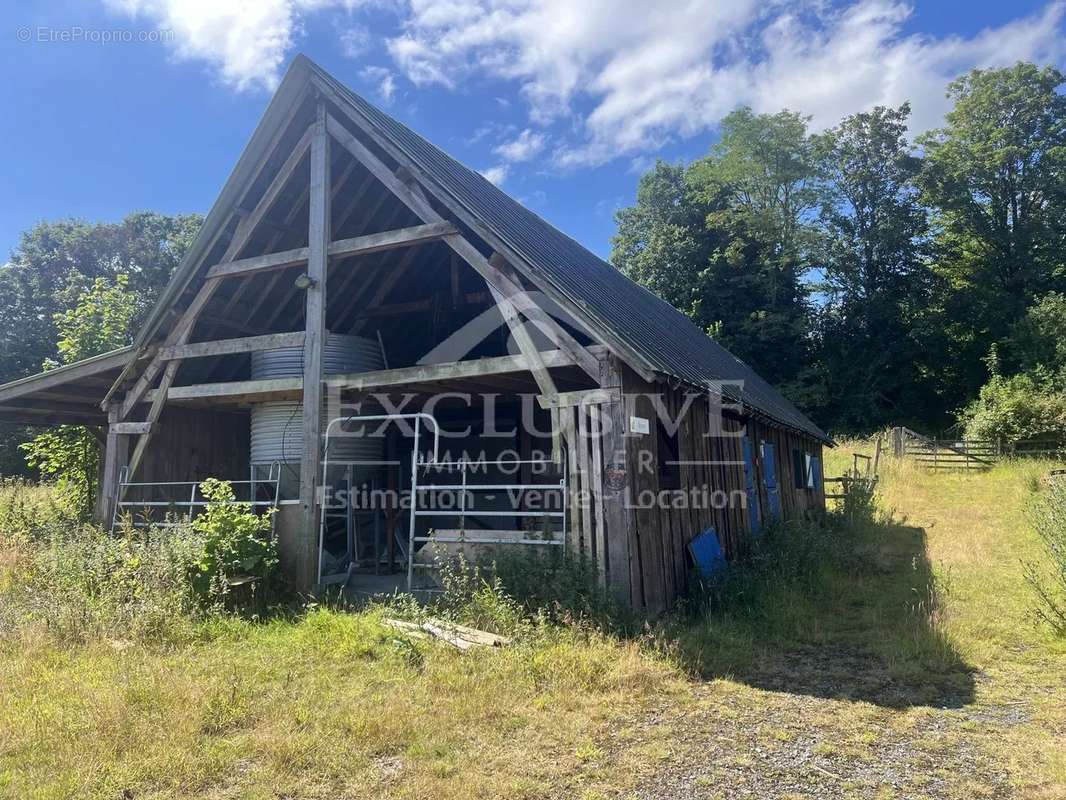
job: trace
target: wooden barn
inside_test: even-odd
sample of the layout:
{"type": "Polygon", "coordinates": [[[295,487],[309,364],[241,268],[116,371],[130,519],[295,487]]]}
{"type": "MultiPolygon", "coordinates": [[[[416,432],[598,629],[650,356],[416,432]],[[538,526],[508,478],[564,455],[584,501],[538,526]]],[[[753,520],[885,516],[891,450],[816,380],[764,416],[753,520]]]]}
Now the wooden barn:
{"type": "Polygon", "coordinates": [[[637,609],[664,610],[683,591],[693,569],[692,549],[731,557],[771,519],[823,511],[821,459],[827,436],[770,385],[677,312],[471,170],[343,86],[306,58],[294,61],[183,262],[131,347],[0,386],[1,418],[38,425],[83,424],[98,429],[105,453],[98,510],[101,523],[169,524],[204,507],[198,484],[206,476],[231,480],[240,499],[278,508],[273,521],[285,570],[303,587],[342,582],[354,587],[429,586],[441,553],[477,556],[494,548],[557,548],[592,559],[605,586],[637,609]]]}

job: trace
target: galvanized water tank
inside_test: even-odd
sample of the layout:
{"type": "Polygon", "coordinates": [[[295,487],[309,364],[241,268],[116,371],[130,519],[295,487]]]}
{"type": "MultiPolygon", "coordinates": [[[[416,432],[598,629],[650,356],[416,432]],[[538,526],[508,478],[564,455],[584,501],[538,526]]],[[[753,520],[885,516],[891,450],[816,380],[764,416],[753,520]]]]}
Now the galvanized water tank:
{"type": "MultiPolygon", "coordinates": [[[[273,401],[252,405],[251,412],[250,460],[252,464],[297,463],[301,460],[303,429],[302,401],[273,401]]],[[[325,374],[374,371],[384,367],[378,342],[361,337],[329,334],[323,346],[323,370],[325,374]]],[[[298,347],[252,352],[251,379],[297,377],[303,374],[303,349],[298,347]]],[[[383,439],[348,435],[331,435],[328,461],[380,461],[383,453],[383,439]]],[[[329,421],[327,414],[323,414],[322,423],[323,434],[329,421]]]]}

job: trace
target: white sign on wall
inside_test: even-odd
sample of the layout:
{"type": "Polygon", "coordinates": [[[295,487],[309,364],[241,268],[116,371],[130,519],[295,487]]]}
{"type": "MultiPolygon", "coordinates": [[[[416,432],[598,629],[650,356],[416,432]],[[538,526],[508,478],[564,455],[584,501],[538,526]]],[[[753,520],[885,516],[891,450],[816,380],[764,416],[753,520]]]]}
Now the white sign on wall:
{"type": "Polygon", "coordinates": [[[635,416],[630,416],[629,421],[629,432],[635,434],[648,434],[650,431],[649,419],[635,416]]]}

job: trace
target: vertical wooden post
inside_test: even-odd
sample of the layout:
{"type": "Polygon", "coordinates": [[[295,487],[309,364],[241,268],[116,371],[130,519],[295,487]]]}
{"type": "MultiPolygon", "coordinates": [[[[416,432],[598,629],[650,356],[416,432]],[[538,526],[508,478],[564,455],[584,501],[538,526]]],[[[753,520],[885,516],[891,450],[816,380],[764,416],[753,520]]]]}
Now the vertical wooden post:
{"type": "Polygon", "coordinates": [[[116,404],[109,407],[108,411],[109,427],[106,438],[103,468],[96,508],[97,522],[104,526],[110,525],[113,513],[113,508],[120,472],[128,457],[128,446],[129,436],[115,433],[112,426],[120,420],[120,406],[116,404]]]}
{"type": "Polygon", "coordinates": [[[892,429],[892,443],[893,457],[900,458],[904,456],[903,437],[903,427],[897,427],[892,429]]]}
{"type": "MultiPolygon", "coordinates": [[[[629,606],[634,604],[631,574],[631,552],[635,524],[632,509],[628,507],[627,487],[631,485],[633,476],[629,475],[625,436],[626,404],[623,396],[622,400],[603,404],[601,418],[604,428],[602,439],[603,468],[605,473],[602,497],[609,590],[622,602],[629,606]]],[[[608,355],[601,363],[601,388],[615,388],[622,392],[622,380],[615,358],[608,355]]]]}
{"type": "Polygon", "coordinates": [[[306,291],[303,391],[303,443],[300,474],[300,506],[301,514],[300,537],[296,548],[294,570],[298,583],[305,588],[311,587],[318,580],[318,539],[319,507],[317,494],[321,473],[321,418],[323,391],[322,354],[325,330],[327,252],[330,239],[330,212],[329,139],[326,129],[324,104],[320,102],[312,136],[310,166],[308,263],[307,274],[311,281],[306,291]]]}

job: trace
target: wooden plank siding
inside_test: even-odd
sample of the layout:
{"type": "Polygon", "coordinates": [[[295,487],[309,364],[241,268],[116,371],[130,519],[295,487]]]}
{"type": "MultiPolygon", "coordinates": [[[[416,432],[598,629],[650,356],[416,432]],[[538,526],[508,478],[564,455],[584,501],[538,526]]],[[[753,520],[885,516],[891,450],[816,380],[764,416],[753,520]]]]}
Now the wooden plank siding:
{"type": "Polygon", "coordinates": [[[249,479],[249,416],[247,411],[233,411],[204,408],[191,409],[173,406],[166,408],[156,424],[156,434],[151,448],[147,448],[139,473],[133,480],[143,482],[196,481],[211,477],[241,481],[249,479]]]}
{"type": "MultiPolygon", "coordinates": [[[[770,518],[762,443],[771,443],[775,448],[782,515],[785,519],[824,512],[824,490],[795,486],[792,470],[793,449],[822,459],[822,443],[797,432],[729,412],[713,411],[708,395],[691,388],[648,383],[632,371],[622,367],[622,383],[626,401],[626,512],[632,525],[630,563],[630,596],[633,607],[656,615],[668,609],[687,591],[692,566],[686,549],[694,537],[713,526],[730,561],[741,555],[751,534],[751,511],[747,506],[742,438],[746,434],[751,442],[760,515],[765,525],[770,518]],[[660,409],[665,415],[662,422],[675,424],[680,489],[670,490],[660,485],[660,475],[667,453],[661,451],[657,426],[660,409]],[[629,430],[630,416],[649,420],[649,432],[643,435],[629,430]]],[[[608,530],[606,550],[610,551],[612,530],[608,530]]]]}

